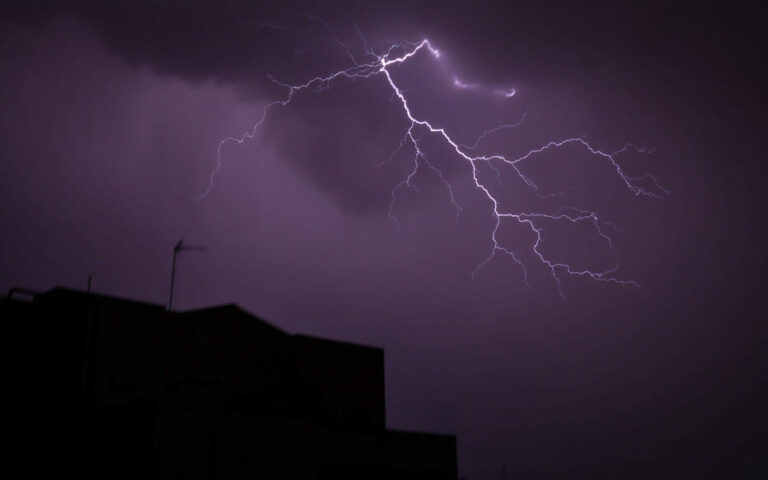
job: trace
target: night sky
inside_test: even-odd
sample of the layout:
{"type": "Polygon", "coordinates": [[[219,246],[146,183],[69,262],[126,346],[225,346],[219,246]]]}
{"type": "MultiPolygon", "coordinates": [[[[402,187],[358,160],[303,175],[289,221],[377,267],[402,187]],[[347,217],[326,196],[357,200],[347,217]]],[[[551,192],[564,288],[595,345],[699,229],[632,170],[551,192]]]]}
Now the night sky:
{"type": "Polygon", "coordinates": [[[384,347],[388,428],[457,434],[460,475],[475,480],[506,478],[745,478],[768,449],[768,296],[766,292],[766,126],[766,7],[758,1],[730,5],[604,2],[383,2],[379,5],[344,2],[168,1],[21,3],[0,13],[0,291],[17,285],[42,291],[58,285],[84,289],[90,273],[96,292],[163,304],[167,300],[172,248],[179,238],[208,249],[179,256],[174,307],[181,310],[233,302],[286,330],[384,347]],[[461,209],[459,216],[439,175],[423,162],[408,187],[399,188],[390,213],[391,192],[414,168],[413,146],[396,150],[410,124],[384,76],[337,80],[296,93],[289,106],[273,108],[252,139],[221,146],[222,167],[206,195],[221,139],[251,131],[269,102],[285,98],[288,91],[268,79],[294,85],[352,66],[352,56],[366,63],[365,47],[381,53],[393,44],[425,40],[441,52],[439,59],[423,51],[391,70],[414,112],[468,145],[492,126],[525,121],[487,136],[475,153],[501,153],[514,159],[550,141],[578,137],[609,153],[630,142],[646,152],[628,151],[615,157],[630,177],[652,174],[664,191],[642,180],[659,198],[633,194],[605,159],[574,143],[534,155],[520,167],[538,186],[542,199],[509,168],[481,166],[479,175],[507,210],[551,213],[569,204],[600,213],[614,248],[587,222],[542,221],[541,252],[578,270],[606,271],[641,288],[561,274],[563,300],[549,270],[534,255],[535,232],[514,221],[503,221],[497,238],[525,264],[528,278],[510,256],[500,254],[471,274],[492,251],[493,208],[473,182],[470,165],[424,128],[416,132],[427,159],[442,173],[461,209]]]}

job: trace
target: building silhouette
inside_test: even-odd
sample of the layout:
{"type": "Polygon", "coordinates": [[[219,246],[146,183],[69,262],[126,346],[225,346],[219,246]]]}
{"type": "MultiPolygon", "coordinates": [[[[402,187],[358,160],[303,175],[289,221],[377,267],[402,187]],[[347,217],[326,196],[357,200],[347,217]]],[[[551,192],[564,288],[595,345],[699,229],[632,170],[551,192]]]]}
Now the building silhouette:
{"type": "Polygon", "coordinates": [[[386,430],[383,349],[287,333],[232,305],[175,313],[160,306],[60,288],[39,294],[14,289],[0,303],[0,317],[4,320],[14,372],[11,408],[18,414],[16,430],[18,461],[26,465],[29,476],[44,471],[89,478],[238,479],[457,479],[455,437],[386,430]]]}

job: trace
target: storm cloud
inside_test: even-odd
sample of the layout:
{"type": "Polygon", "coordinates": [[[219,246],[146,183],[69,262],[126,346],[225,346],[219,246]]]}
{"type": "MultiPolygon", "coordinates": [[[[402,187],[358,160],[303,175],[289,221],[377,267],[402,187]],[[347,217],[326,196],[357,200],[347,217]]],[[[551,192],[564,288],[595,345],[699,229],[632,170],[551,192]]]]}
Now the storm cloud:
{"type": "MultiPolygon", "coordinates": [[[[500,464],[521,477],[653,477],[738,476],[755,464],[766,439],[766,258],[765,130],[764,7],[753,1],[726,7],[643,4],[631,9],[596,2],[540,5],[530,2],[478,5],[430,2],[395,2],[373,6],[352,2],[170,2],[52,2],[4,7],[0,40],[0,134],[2,158],[0,181],[0,289],[18,285],[43,290],[59,284],[83,288],[90,273],[97,291],[160,303],[166,299],[171,249],[180,236],[209,250],[180,257],[176,305],[183,309],[233,301],[288,330],[383,346],[386,353],[387,413],[389,427],[458,434],[460,473],[470,479],[498,478],[500,464]],[[523,166],[546,192],[567,191],[567,200],[599,212],[617,226],[613,252],[588,232],[550,225],[542,248],[555,257],[608,269],[618,262],[622,276],[639,281],[640,290],[564,277],[565,302],[559,298],[549,274],[528,253],[532,286],[526,288],[519,266],[502,256],[470,275],[489,252],[492,220],[487,200],[473,187],[467,165],[433,141],[428,152],[450,180],[464,211],[457,217],[443,184],[425,168],[414,178],[417,188],[400,190],[394,209],[400,226],[387,217],[392,189],[411,170],[412,151],[394,152],[408,124],[382,77],[334,82],[325,90],[302,92],[289,107],[274,109],[252,140],[222,147],[223,166],[206,198],[194,201],[207,187],[221,139],[250,131],[266,104],[285,95],[266,75],[294,83],[350,65],[341,40],[356,56],[365,53],[355,25],[372,48],[429,37],[443,53],[439,62],[425,56],[395,72],[422,115],[437,120],[465,143],[499,122],[526,121],[485,145],[515,156],[550,139],[581,135],[608,151],[630,142],[653,149],[653,154],[626,154],[621,163],[631,174],[652,173],[672,194],[660,200],[638,198],[624,188],[606,164],[575,147],[545,155],[523,166]],[[486,89],[515,87],[514,102],[452,87],[453,76],[486,89]]],[[[564,198],[538,199],[513,175],[501,172],[500,199],[515,208],[555,209],[564,198]]],[[[531,244],[530,234],[507,226],[500,234],[523,252],[531,244]]]]}

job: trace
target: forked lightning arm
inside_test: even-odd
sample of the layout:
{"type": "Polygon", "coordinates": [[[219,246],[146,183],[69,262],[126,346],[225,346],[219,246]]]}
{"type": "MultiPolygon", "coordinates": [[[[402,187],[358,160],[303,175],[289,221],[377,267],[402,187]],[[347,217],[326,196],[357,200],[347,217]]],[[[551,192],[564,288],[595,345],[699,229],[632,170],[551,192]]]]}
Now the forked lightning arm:
{"type": "MultiPolygon", "coordinates": [[[[493,162],[511,169],[540,199],[551,195],[541,195],[535,182],[520,170],[520,164],[539,153],[569,145],[581,146],[591,154],[610,163],[616,174],[630,192],[637,196],[659,198],[670,193],[651,175],[632,177],[627,175],[616,160],[618,154],[631,150],[642,152],[646,151],[629,143],[614,153],[606,153],[594,147],[582,138],[569,138],[550,142],[517,158],[509,158],[501,154],[485,155],[470,154],[484,138],[500,130],[517,126],[525,119],[525,115],[517,123],[500,125],[482,133],[472,145],[459,144],[443,128],[416,116],[411,109],[403,89],[399,88],[392,76],[391,68],[409,61],[421,51],[427,51],[437,59],[441,53],[426,39],[418,43],[401,43],[393,45],[385,52],[380,54],[369,48],[361,34],[366,55],[372,61],[361,64],[342,41],[333,38],[345,48],[352,66],[325,76],[317,76],[302,84],[293,85],[283,83],[269,76],[273,83],[288,90],[284,99],[272,101],[264,107],[261,117],[250,130],[237,137],[225,137],[218,145],[216,167],[210,177],[210,185],[199,198],[206,196],[213,186],[214,179],[222,166],[222,147],[229,142],[240,144],[253,138],[272,108],[288,106],[297,93],[313,88],[325,90],[334,79],[366,79],[376,76],[383,76],[401,106],[409,125],[395,153],[410,144],[414,150],[413,167],[405,178],[393,188],[388,215],[397,223],[393,210],[400,188],[413,187],[413,179],[420,166],[425,166],[435,173],[445,187],[458,216],[462,211],[454,196],[453,188],[442,172],[427,157],[421,147],[417,131],[437,136],[469,165],[475,186],[490,202],[495,223],[490,235],[491,247],[489,254],[472,272],[472,277],[498,254],[508,255],[522,269],[524,281],[529,287],[527,268],[516,253],[500,243],[497,234],[503,221],[514,221],[528,228],[536,236],[530,250],[549,271],[561,297],[565,298],[562,290],[561,274],[588,277],[596,281],[639,287],[637,282],[614,277],[617,268],[605,271],[579,270],[566,263],[554,261],[541,252],[542,231],[541,220],[572,223],[587,222],[591,223],[597,235],[605,239],[609,248],[613,248],[612,240],[605,230],[615,229],[612,224],[601,219],[596,212],[570,207],[562,208],[552,213],[513,212],[502,209],[499,201],[478,175],[478,164],[486,164],[499,173],[493,162]],[[653,184],[652,190],[643,187],[642,182],[653,184]]],[[[516,93],[514,89],[492,91],[509,99],[516,93]]],[[[460,88],[475,88],[461,82],[454,77],[454,85],[460,88]]]]}

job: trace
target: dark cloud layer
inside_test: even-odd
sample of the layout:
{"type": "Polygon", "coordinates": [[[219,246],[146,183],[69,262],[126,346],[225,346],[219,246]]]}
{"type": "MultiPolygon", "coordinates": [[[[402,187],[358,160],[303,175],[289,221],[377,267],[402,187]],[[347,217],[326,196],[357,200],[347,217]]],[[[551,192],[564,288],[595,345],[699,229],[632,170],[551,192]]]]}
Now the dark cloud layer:
{"type": "Polygon", "coordinates": [[[132,63],[150,65],[162,71],[192,77],[216,77],[226,81],[247,80],[252,73],[307,64],[327,65],[328,57],[319,58],[311,53],[328,53],[338,45],[327,35],[329,26],[340,39],[351,43],[358,40],[354,25],[369,33],[373,47],[404,39],[417,40],[426,35],[443,45],[454,57],[494,79],[522,74],[539,80],[557,75],[582,75],[595,69],[622,70],[671,69],[695,65],[744,69],[754,72],[760,69],[754,62],[766,35],[760,25],[765,11],[761,2],[738,2],[723,8],[708,2],[687,3],[647,2],[628,5],[597,1],[577,2],[491,2],[475,6],[469,2],[398,1],[375,3],[342,1],[328,3],[317,1],[292,2],[231,0],[227,2],[166,0],[131,2],[23,2],[9,9],[10,16],[32,22],[68,12],[84,19],[102,38],[108,47],[132,63]]]}
{"type": "MultiPolygon", "coordinates": [[[[647,4],[625,7],[609,2],[472,4],[425,2],[359,3],[171,2],[54,2],[4,7],[0,40],[0,135],[2,158],[0,181],[0,287],[82,286],[90,272],[99,291],[163,303],[166,294],[170,248],[180,237],[209,246],[207,253],[180,260],[178,302],[183,309],[233,300],[288,329],[385,346],[389,423],[391,427],[458,433],[460,471],[470,479],[498,479],[500,463],[522,478],[655,478],[746,477],[766,445],[768,370],[765,280],[766,251],[765,132],[764,7],[755,1],[728,6],[647,4]],[[398,198],[399,229],[386,217],[391,189],[408,170],[410,153],[400,153],[384,166],[407,125],[382,80],[335,83],[327,91],[298,96],[291,108],[276,110],[252,141],[224,146],[224,167],[206,199],[191,201],[206,187],[220,139],[250,129],[265,103],[284,93],[264,80],[267,71],[287,81],[300,81],[348,61],[324,23],[306,16],[323,19],[337,36],[359,49],[355,22],[372,45],[430,36],[445,54],[440,64],[425,57],[396,72],[422,115],[438,118],[464,142],[498,122],[515,121],[528,110],[527,122],[487,145],[515,155],[550,138],[582,134],[607,150],[630,141],[654,147],[654,154],[621,157],[629,173],[652,172],[673,194],[658,202],[628,194],[605,164],[575,148],[544,156],[524,167],[548,191],[568,190],[568,201],[600,211],[619,227],[614,254],[586,232],[552,226],[543,247],[550,255],[600,267],[619,261],[622,275],[640,281],[641,291],[574,279],[564,280],[568,301],[559,300],[545,271],[529,258],[533,288],[524,288],[519,268],[504,258],[485,266],[474,285],[468,273],[488,254],[491,220],[486,203],[468,181],[466,165],[431,142],[430,153],[450,179],[465,210],[457,220],[442,184],[425,171],[398,198]],[[520,95],[503,104],[441,84],[445,71],[490,88],[514,84],[520,95]]],[[[539,201],[510,175],[503,174],[502,202],[518,208],[556,208],[559,200],[539,201]]],[[[532,241],[525,232],[505,227],[504,240],[522,249],[532,241]]]]}

